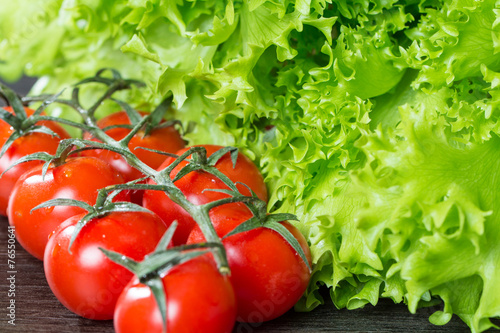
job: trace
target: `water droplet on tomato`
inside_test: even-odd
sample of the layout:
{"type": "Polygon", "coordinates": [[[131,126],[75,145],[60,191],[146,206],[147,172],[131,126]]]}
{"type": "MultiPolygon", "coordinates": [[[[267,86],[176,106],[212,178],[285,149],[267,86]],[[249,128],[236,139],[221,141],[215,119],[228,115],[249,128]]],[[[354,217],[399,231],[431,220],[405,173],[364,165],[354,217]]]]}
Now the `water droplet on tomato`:
{"type": "Polygon", "coordinates": [[[49,207],[44,207],[43,209],[43,213],[45,214],[49,214],[53,212],[55,207],[56,206],[51,206],[49,207]]]}

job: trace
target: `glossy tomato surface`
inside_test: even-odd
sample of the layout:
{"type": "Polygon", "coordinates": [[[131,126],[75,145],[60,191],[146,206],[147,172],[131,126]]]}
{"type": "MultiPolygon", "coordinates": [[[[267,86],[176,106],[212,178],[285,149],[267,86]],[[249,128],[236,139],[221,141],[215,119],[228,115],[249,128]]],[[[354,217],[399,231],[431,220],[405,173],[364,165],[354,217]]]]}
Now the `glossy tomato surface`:
{"type": "MultiPolygon", "coordinates": [[[[154,169],[158,168],[166,158],[166,156],[148,151],[143,149],[136,149],[136,147],[143,147],[173,153],[185,147],[185,143],[180,134],[174,126],[167,126],[169,127],[158,128],[151,131],[147,136],[143,130],[140,130],[131,140],[128,146],[131,151],[143,162],[154,169]]],[[[96,149],[83,152],[85,156],[94,156],[102,159],[106,161],[114,167],[125,177],[126,181],[136,180],[144,175],[141,172],[132,167],[117,153],[105,150],[96,149]]],[[[114,113],[99,120],[96,124],[102,129],[112,126],[119,125],[130,125],[130,121],[125,111],[114,113]]],[[[106,133],[115,140],[120,140],[129,134],[131,130],[128,128],[112,128],[105,131],[106,133]]],[[[88,133],[84,133],[84,139],[97,140],[88,133]]],[[[141,115],[147,115],[143,111],[141,115]]]]}
{"type": "MultiPolygon", "coordinates": [[[[70,137],[68,133],[58,124],[50,121],[41,121],[36,125],[43,125],[55,132],[59,136],[53,136],[43,133],[32,133],[17,139],[14,142],[0,159],[0,175],[11,166],[11,165],[22,157],[37,152],[46,152],[53,155],[56,151],[60,140],[65,139],[70,137]]],[[[15,183],[22,174],[37,165],[42,163],[38,161],[33,161],[20,164],[7,171],[0,179],[0,215],[7,215],[7,206],[9,198],[15,183]]],[[[3,146],[14,130],[8,123],[0,120],[0,147],[3,146]]],[[[26,112],[28,116],[33,114],[34,110],[26,108],[26,112]]],[[[4,109],[12,113],[12,107],[5,107],[4,109]]]]}
{"type": "MultiPolygon", "coordinates": [[[[49,167],[46,174],[42,177],[42,165],[37,166],[22,175],[15,184],[9,201],[8,212],[9,223],[15,227],[17,240],[27,251],[38,259],[42,259],[49,234],[60,224],[69,217],[83,212],[82,208],[71,206],[58,206],[39,209],[31,212],[32,208],[50,199],[65,198],[83,201],[91,205],[95,204],[99,189],[110,185],[123,183],[124,179],[117,171],[104,161],[91,157],[76,157],[68,159],[63,165],[49,167]]],[[[127,200],[128,196],[126,192],[122,192],[120,199],[127,200]]]]}
{"type": "MultiPolygon", "coordinates": [[[[179,225],[174,236],[174,244],[184,244],[196,223],[193,219],[185,210],[168,198],[164,192],[147,190],[144,194],[143,201],[143,206],[158,214],[165,222],[168,226],[176,219],[179,225]]],[[[245,184],[253,190],[261,200],[267,201],[267,190],[262,176],[259,170],[248,157],[239,153],[236,165],[234,168],[231,158],[230,153],[226,153],[216,164],[215,167],[224,174],[234,183],[239,182],[245,184]]],[[[207,191],[207,189],[229,189],[224,183],[215,176],[203,171],[193,171],[174,183],[180,189],[190,202],[199,205],[223,198],[228,197],[228,195],[219,192],[207,191]]],[[[205,145],[208,157],[223,147],[214,145],[205,145]]],[[[171,178],[173,178],[188,162],[182,162],[172,171],[171,178]]],[[[236,186],[240,192],[246,195],[251,195],[250,191],[243,185],[239,184],[236,186]]],[[[158,170],[162,170],[171,164],[175,160],[168,157],[158,170]]],[[[175,154],[180,155],[190,148],[185,148],[175,154]]],[[[155,184],[151,180],[150,183],[155,184]]]]}
{"type": "MultiPolygon", "coordinates": [[[[237,321],[246,322],[259,322],[266,321],[276,318],[291,309],[304,293],[310,280],[310,271],[305,263],[294,249],[281,235],[274,231],[260,226],[259,228],[236,234],[223,239],[223,244],[226,248],[228,260],[231,271],[231,281],[235,290],[238,312],[237,321]]],[[[218,236],[223,237],[240,224],[254,215],[242,204],[227,204],[211,210],[210,216],[218,236]]],[[[304,237],[294,226],[287,222],[281,222],[299,242],[310,264],[311,261],[310,250],[304,237]]],[[[189,237],[188,244],[197,243],[204,241],[203,234],[199,228],[195,227],[189,237]]]]}
{"type": "Polygon", "coordinates": [[[164,223],[155,214],[142,212],[115,212],[108,215],[91,220],[80,232],[69,252],[68,247],[76,224],[83,215],[74,216],[65,221],[50,237],[44,256],[44,268],[47,281],[54,294],[63,305],[73,312],[85,318],[100,320],[112,319],[116,302],[121,292],[134,275],[127,269],[111,261],[100,251],[99,247],[123,254],[135,260],[139,261],[154,250],[166,230],[164,223]]]}
{"type": "MultiPolygon", "coordinates": [[[[236,309],[234,294],[230,281],[219,273],[213,261],[206,257],[194,259],[174,268],[165,275],[162,280],[166,296],[167,308],[167,333],[191,333],[195,332],[212,333],[230,333],[235,323],[236,309]]],[[[150,288],[134,279],[124,290],[117,303],[114,319],[115,333],[159,333],[163,332],[162,316],[150,288]]]]}

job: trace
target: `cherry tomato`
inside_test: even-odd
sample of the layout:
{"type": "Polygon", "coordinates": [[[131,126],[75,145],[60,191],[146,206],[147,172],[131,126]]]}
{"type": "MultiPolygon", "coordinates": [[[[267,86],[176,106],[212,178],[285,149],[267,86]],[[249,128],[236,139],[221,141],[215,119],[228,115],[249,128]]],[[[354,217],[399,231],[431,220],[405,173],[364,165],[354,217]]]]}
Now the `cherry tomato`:
{"type": "MultiPolygon", "coordinates": [[[[279,234],[275,231],[264,227],[259,228],[229,236],[222,241],[226,249],[231,275],[231,281],[235,290],[238,312],[237,321],[246,322],[259,322],[271,320],[283,314],[293,307],[306,290],[310,279],[310,272],[307,266],[290,244],[279,234]]],[[[237,226],[253,216],[247,207],[242,204],[228,204],[211,209],[210,216],[217,234],[222,238],[237,226]]],[[[310,264],[311,261],[310,250],[304,237],[294,226],[287,222],[281,222],[299,242],[310,264]]],[[[188,238],[187,244],[197,243],[204,241],[204,236],[197,225],[188,238]]]]}
{"type": "MultiPolygon", "coordinates": [[[[178,220],[178,226],[173,241],[176,245],[185,243],[189,234],[196,223],[193,219],[185,210],[168,198],[164,192],[148,190],[144,192],[143,202],[143,206],[158,214],[169,226],[174,220],[178,220]]],[[[203,204],[223,198],[229,195],[218,192],[210,191],[205,191],[208,189],[229,189],[224,183],[215,176],[203,171],[196,171],[188,174],[174,183],[186,196],[189,201],[195,204],[203,204]]],[[[227,153],[216,163],[215,167],[229,178],[234,183],[239,182],[243,183],[250,187],[257,195],[262,200],[267,201],[267,190],[263,178],[258,169],[249,158],[239,153],[236,165],[233,169],[232,161],[229,153],[227,153]]],[[[208,157],[223,147],[214,145],[205,145],[208,157]]],[[[165,161],[157,170],[161,170],[170,165],[176,159],[168,157],[165,161]]],[[[244,186],[238,183],[237,187],[242,194],[250,195],[250,191],[244,186]]],[[[173,178],[187,162],[183,162],[173,170],[171,177],[173,178]]],[[[185,148],[176,153],[178,156],[182,154],[190,148],[185,148]]],[[[149,182],[154,185],[154,180],[149,182]]]]}
{"type": "MultiPolygon", "coordinates": [[[[75,157],[58,166],[52,166],[48,168],[45,177],[42,177],[42,165],[37,166],[22,175],[15,184],[9,201],[8,212],[9,223],[15,227],[17,240],[27,251],[38,259],[42,259],[49,234],[60,224],[69,217],[83,212],[82,208],[71,206],[59,206],[39,209],[31,212],[32,208],[50,199],[61,198],[75,199],[94,205],[96,201],[99,189],[110,185],[123,183],[124,179],[117,171],[104,161],[91,157],[75,157]]],[[[129,196],[126,192],[122,192],[120,200],[127,200],[129,196]]]]}
{"type": "MultiPolygon", "coordinates": [[[[235,323],[236,307],[233,288],[228,278],[221,275],[212,260],[208,257],[199,257],[175,267],[164,276],[162,280],[166,296],[167,308],[167,333],[190,333],[194,332],[219,333],[231,332],[235,323]]],[[[126,287],[118,300],[114,317],[115,333],[159,333],[163,332],[162,316],[150,288],[140,283],[136,277],[126,287]]]]}
{"type": "Polygon", "coordinates": [[[116,302],[123,289],[132,278],[133,274],[125,268],[109,260],[98,248],[100,247],[123,254],[135,260],[139,261],[154,250],[166,230],[164,223],[155,214],[142,212],[114,212],[104,216],[93,219],[81,229],[71,248],[71,254],[68,250],[69,243],[77,222],[82,218],[84,214],[71,217],[58,227],[51,235],[47,245],[44,257],[45,276],[50,287],[54,294],[63,305],[73,312],[85,318],[100,320],[112,319],[116,302]]]}
{"type": "MultiPolygon", "coordinates": [[[[0,174],[15,162],[22,157],[37,152],[46,152],[53,155],[56,151],[60,140],[69,138],[70,136],[61,126],[56,123],[48,121],[41,121],[36,125],[42,125],[47,127],[60,136],[58,137],[43,133],[33,133],[17,138],[14,142],[0,159],[0,174]]],[[[23,173],[40,164],[42,162],[32,161],[17,165],[5,173],[0,179],[0,215],[7,215],[7,206],[10,195],[16,181],[23,173]]],[[[3,146],[14,130],[8,123],[0,120],[0,147],[3,146]]],[[[28,116],[34,113],[34,110],[26,108],[26,112],[28,116]]],[[[4,107],[8,112],[13,113],[12,107],[4,107]]]]}
{"type": "MultiPolygon", "coordinates": [[[[130,140],[128,147],[140,160],[149,166],[154,169],[158,168],[166,158],[165,156],[142,149],[134,149],[137,147],[143,147],[173,153],[185,147],[185,143],[180,134],[174,126],[170,126],[153,129],[147,136],[142,129],[130,140]]],[[[83,152],[82,155],[98,157],[106,161],[119,171],[124,177],[126,181],[131,181],[143,177],[142,173],[128,164],[125,159],[117,153],[106,150],[95,149],[83,152]]],[[[110,126],[121,125],[130,125],[130,120],[124,110],[120,112],[114,113],[99,120],[96,124],[102,129],[110,126]]],[[[122,128],[118,127],[109,129],[105,131],[109,136],[116,140],[120,140],[126,136],[131,130],[127,128],[122,128]]],[[[133,201],[139,203],[142,201],[142,191],[138,191],[133,194],[133,201]]],[[[84,133],[84,139],[98,141],[89,133],[84,133]]],[[[146,115],[145,111],[140,114],[146,115]]]]}

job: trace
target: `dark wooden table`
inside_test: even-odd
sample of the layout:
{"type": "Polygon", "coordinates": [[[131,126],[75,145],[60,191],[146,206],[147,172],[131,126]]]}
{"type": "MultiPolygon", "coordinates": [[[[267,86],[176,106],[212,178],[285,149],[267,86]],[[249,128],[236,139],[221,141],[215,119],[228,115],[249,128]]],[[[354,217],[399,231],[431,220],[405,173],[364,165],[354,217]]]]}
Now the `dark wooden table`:
{"type": "MultiPolygon", "coordinates": [[[[100,333],[113,332],[113,326],[111,321],[94,321],[81,318],[69,311],[61,305],[52,293],[45,280],[42,262],[32,257],[16,242],[14,268],[9,268],[8,255],[8,220],[4,217],[0,217],[0,332],[55,332],[60,333],[69,332],[91,332],[100,333]],[[15,326],[9,324],[10,300],[15,300],[15,326]],[[11,275],[15,275],[15,296],[9,296],[10,282],[7,278],[11,275]]],[[[428,322],[428,316],[438,308],[422,309],[415,315],[410,314],[405,306],[401,304],[395,304],[389,300],[381,300],[377,306],[370,306],[357,310],[337,310],[331,303],[321,306],[309,313],[297,313],[292,311],[273,321],[258,325],[239,324],[235,328],[234,333],[271,332],[415,332],[469,332],[468,327],[459,319],[454,317],[451,322],[444,326],[434,326],[428,322]]]]}

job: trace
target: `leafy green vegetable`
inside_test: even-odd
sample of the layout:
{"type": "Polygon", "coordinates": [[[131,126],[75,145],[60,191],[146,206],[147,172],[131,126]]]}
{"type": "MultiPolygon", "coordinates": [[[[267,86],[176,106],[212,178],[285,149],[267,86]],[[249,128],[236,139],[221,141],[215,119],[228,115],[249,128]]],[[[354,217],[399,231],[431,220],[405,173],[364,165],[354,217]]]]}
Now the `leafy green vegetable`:
{"type": "MultiPolygon", "coordinates": [[[[489,319],[500,316],[500,201],[500,4],[491,0],[384,0],[237,0],[31,1],[3,1],[0,20],[0,76],[16,80],[22,73],[41,77],[33,92],[56,92],[104,67],[116,67],[124,76],[144,80],[148,88],[123,94],[122,98],[147,111],[169,94],[173,96],[175,107],[170,114],[186,123],[193,120],[198,124],[189,137],[192,143],[208,142],[237,145],[261,164],[271,193],[270,210],[297,214],[300,220],[297,224],[311,244],[315,268],[310,288],[296,309],[310,310],[324,302],[318,289],[326,285],[336,307],[355,309],[384,297],[407,303],[410,311],[442,300],[443,307],[429,318],[434,324],[445,324],[456,313],[477,333],[493,326],[489,319]]],[[[81,94],[90,100],[98,87],[88,86],[81,94]]],[[[117,109],[117,105],[105,104],[102,113],[117,109]]],[[[63,109],[51,111],[72,118],[63,109]]]]}

